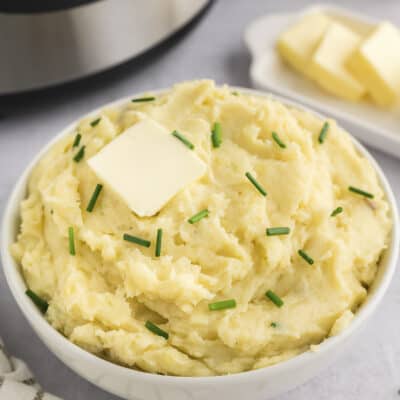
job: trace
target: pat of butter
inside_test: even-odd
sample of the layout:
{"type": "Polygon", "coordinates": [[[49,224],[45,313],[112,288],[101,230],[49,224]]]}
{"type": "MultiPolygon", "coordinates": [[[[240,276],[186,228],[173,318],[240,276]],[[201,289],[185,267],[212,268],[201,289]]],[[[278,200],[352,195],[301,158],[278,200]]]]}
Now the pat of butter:
{"type": "Polygon", "coordinates": [[[155,214],[175,195],[188,184],[204,175],[206,168],[205,163],[197,157],[193,151],[189,149],[160,124],[150,119],[145,119],[129,128],[94,156],[87,161],[89,165],[95,173],[107,186],[115,191],[138,216],[147,217],[155,214]]]}
{"type": "Polygon", "coordinates": [[[309,62],[314,52],[326,30],[331,22],[329,18],[322,14],[314,13],[304,17],[297,23],[282,34],[281,35],[278,40],[277,47],[279,53],[291,66],[309,77],[309,72],[308,68],[309,62]]]}
{"type": "Polygon", "coordinates": [[[347,69],[346,62],[349,57],[358,47],[361,42],[362,37],[339,23],[332,23],[327,30],[312,58],[310,68],[311,76],[324,88],[329,92],[345,99],[354,101],[358,100],[366,93],[366,89],[347,69]]]}
{"type": "Polygon", "coordinates": [[[354,53],[349,59],[348,66],[350,70],[367,88],[371,96],[376,103],[383,106],[389,105],[395,102],[400,90],[400,33],[398,29],[388,22],[379,24],[354,53]]]}

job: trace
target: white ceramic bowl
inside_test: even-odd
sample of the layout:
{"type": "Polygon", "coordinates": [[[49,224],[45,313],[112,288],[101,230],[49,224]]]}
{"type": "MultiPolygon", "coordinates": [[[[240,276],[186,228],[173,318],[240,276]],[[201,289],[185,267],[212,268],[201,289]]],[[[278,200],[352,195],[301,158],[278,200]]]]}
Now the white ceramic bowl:
{"type": "MultiPolygon", "coordinates": [[[[342,352],[358,330],[377,308],[393,276],[398,256],[399,231],[397,207],[392,191],[382,171],[365,148],[354,139],[354,143],[359,152],[371,162],[375,169],[390,206],[390,210],[393,222],[393,228],[388,249],[382,259],[377,277],[366,300],[359,310],[348,328],[339,335],[325,340],[317,352],[308,351],[287,361],[261,369],[232,375],[215,377],[180,377],[164,376],[142,372],[126,368],[101,359],[75,345],[50,326],[25,293],[26,287],[18,265],[13,259],[9,251],[10,244],[15,240],[19,227],[19,207],[22,199],[26,196],[27,184],[31,170],[52,144],[65,135],[71,133],[78,121],[77,120],[65,129],[39,153],[26,169],[16,184],[9,199],[3,218],[1,251],[3,267],[8,284],[19,307],[37,334],[55,355],[77,373],[94,384],[125,399],[158,400],[206,400],[218,398],[227,398],[231,400],[268,399],[287,391],[313,377],[330,364],[342,352]]],[[[234,88],[239,91],[262,96],[267,95],[257,91],[240,88],[234,88]]],[[[304,109],[303,107],[278,97],[270,96],[293,107],[304,109]]],[[[108,105],[119,105],[130,100],[126,98],[108,105]]],[[[96,115],[100,109],[88,114],[96,115]]]]}

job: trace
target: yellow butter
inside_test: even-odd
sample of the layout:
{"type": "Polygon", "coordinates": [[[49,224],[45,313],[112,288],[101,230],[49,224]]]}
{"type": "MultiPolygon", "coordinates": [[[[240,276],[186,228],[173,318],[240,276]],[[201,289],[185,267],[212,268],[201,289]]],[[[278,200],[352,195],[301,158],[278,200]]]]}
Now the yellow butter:
{"type": "Polygon", "coordinates": [[[348,58],[358,47],[362,40],[362,37],[339,23],[331,23],[312,58],[310,65],[310,71],[311,77],[317,81],[319,85],[328,91],[342,98],[354,101],[359,100],[366,92],[365,86],[358,81],[347,69],[345,64],[348,58]]]}
{"type": "Polygon", "coordinates": [[[167,202],[188,184],[204,175],[207,166],[190,150],[178,140],[162,125],[151,119],[147,118],[130,127],[95,155],[88,160],[88,164],[98,177],[103,182],[123,199],[129,208],[141,217],[148,217],[158,213],[167,202]]]}
{"type": "Polygon", "coordinates": [[[277,47],[278,51],[284,60],[290,64],[294,68],[309,77],[308,64],[314,52],[330,23],[330,19],[322,14],[315,13],[306,16],[297,23],[291,27],[280,36],[278,40],[277,47]]]}
{"type": "Polygon", "coordinates": [[[382,106],[386,106],[394,103],[399,95],[400,89],[400,33],[396,27],[386,22],[379,25],[351,56],[348,62],[348,66],[350,70],[367,88],[371,96],[376,103],[382,106]]]}

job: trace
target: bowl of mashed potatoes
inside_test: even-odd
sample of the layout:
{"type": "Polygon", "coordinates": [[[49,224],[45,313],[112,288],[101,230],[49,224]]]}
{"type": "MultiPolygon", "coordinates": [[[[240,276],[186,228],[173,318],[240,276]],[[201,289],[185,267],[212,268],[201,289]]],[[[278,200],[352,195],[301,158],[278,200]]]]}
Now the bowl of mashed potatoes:
{"type": "Polygon", "coordinates": [[[378,305],[392,277],[398,254],[398,215],[392,191],[381,170],[363,146],[332,121],[285,100],[247,89],[216,86],[211,80],[179,83],[170,89],[148,93],[112,103],[71,124],[38,155],[18,181],[8,203],[3,223],[2,260],[7,280],[16,301],[33,328],[50,349],[73,370],[95,384],[126,399],[203,399],[220,396],[236,399],[266,399],[295,387],[332,362],[378,305]]]}

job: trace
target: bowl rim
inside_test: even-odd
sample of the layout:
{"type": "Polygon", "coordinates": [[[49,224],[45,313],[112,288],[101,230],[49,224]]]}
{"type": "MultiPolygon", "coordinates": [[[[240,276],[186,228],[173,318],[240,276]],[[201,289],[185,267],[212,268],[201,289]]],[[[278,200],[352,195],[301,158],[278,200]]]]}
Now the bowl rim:
{"type": "MultiPolygon", "coordinates": [[[[282,370],[299,368],[316,357],[328,352],[351,336],[374,312],[387,290],[395,271],[399,253],[399,217],[397,205],[390,185],[383,171],[369,152],[356,138],[349,133],[353,144],[358,152],[370,162],[374,169],[381,187],[389,204],[392,221],[391,239],[385,254],[386,259],[386,267],[375,290],[367,295],[367,299],[361,304],[349,326],[338,335],[325,338],[318,346],[318,353],[308,350],[282,362],[257,369],[225,375],[209,376],[204,377],[163,375],[138,370],[120,365],[99,357],[73,343],[50,325],[30,299],[25,294],[26,285],[23,278],[18,264],[11,255],[9,247],[15,240],[14,232],[20,213],[20,202],[26,195],[27,185],[32,169],[37,163],[55,143],[65,136],[71,133],[82,119],[97,116],[103,109],[111,107],[119,107],[129,103],[132,98],[150,94],[157,96],[171,90],[172,86],[166,88],[151,90],[127,96],[105,104],[87,113],[70,123],[49,141],[43,147],[28,164],[14,185],[8,198],[3,214],[1,230],[1,261],[8,286],[20,310],[36,333],[48,349],[65,364],[58,354],[50,348],[43,336],[51,340],[57,346],[66,347],[69,353],[77,358],[82,358],[91,363],[95,363],[111,373],[138,379],[154,384],[173,385],[179,383],[205,385],[216,383],[224,384],[232,382],[239,383],[279,375],[282,370]]],[[[296,102],[277,95],[259,90],[229,85],[230,89],[249,95],[271,99],[280,102],[286,106],[310,113],[323,120],[328,119],[318,112],[296,102]]],[[[67,365],[77,373],[75,369],[67,365]]]]}

